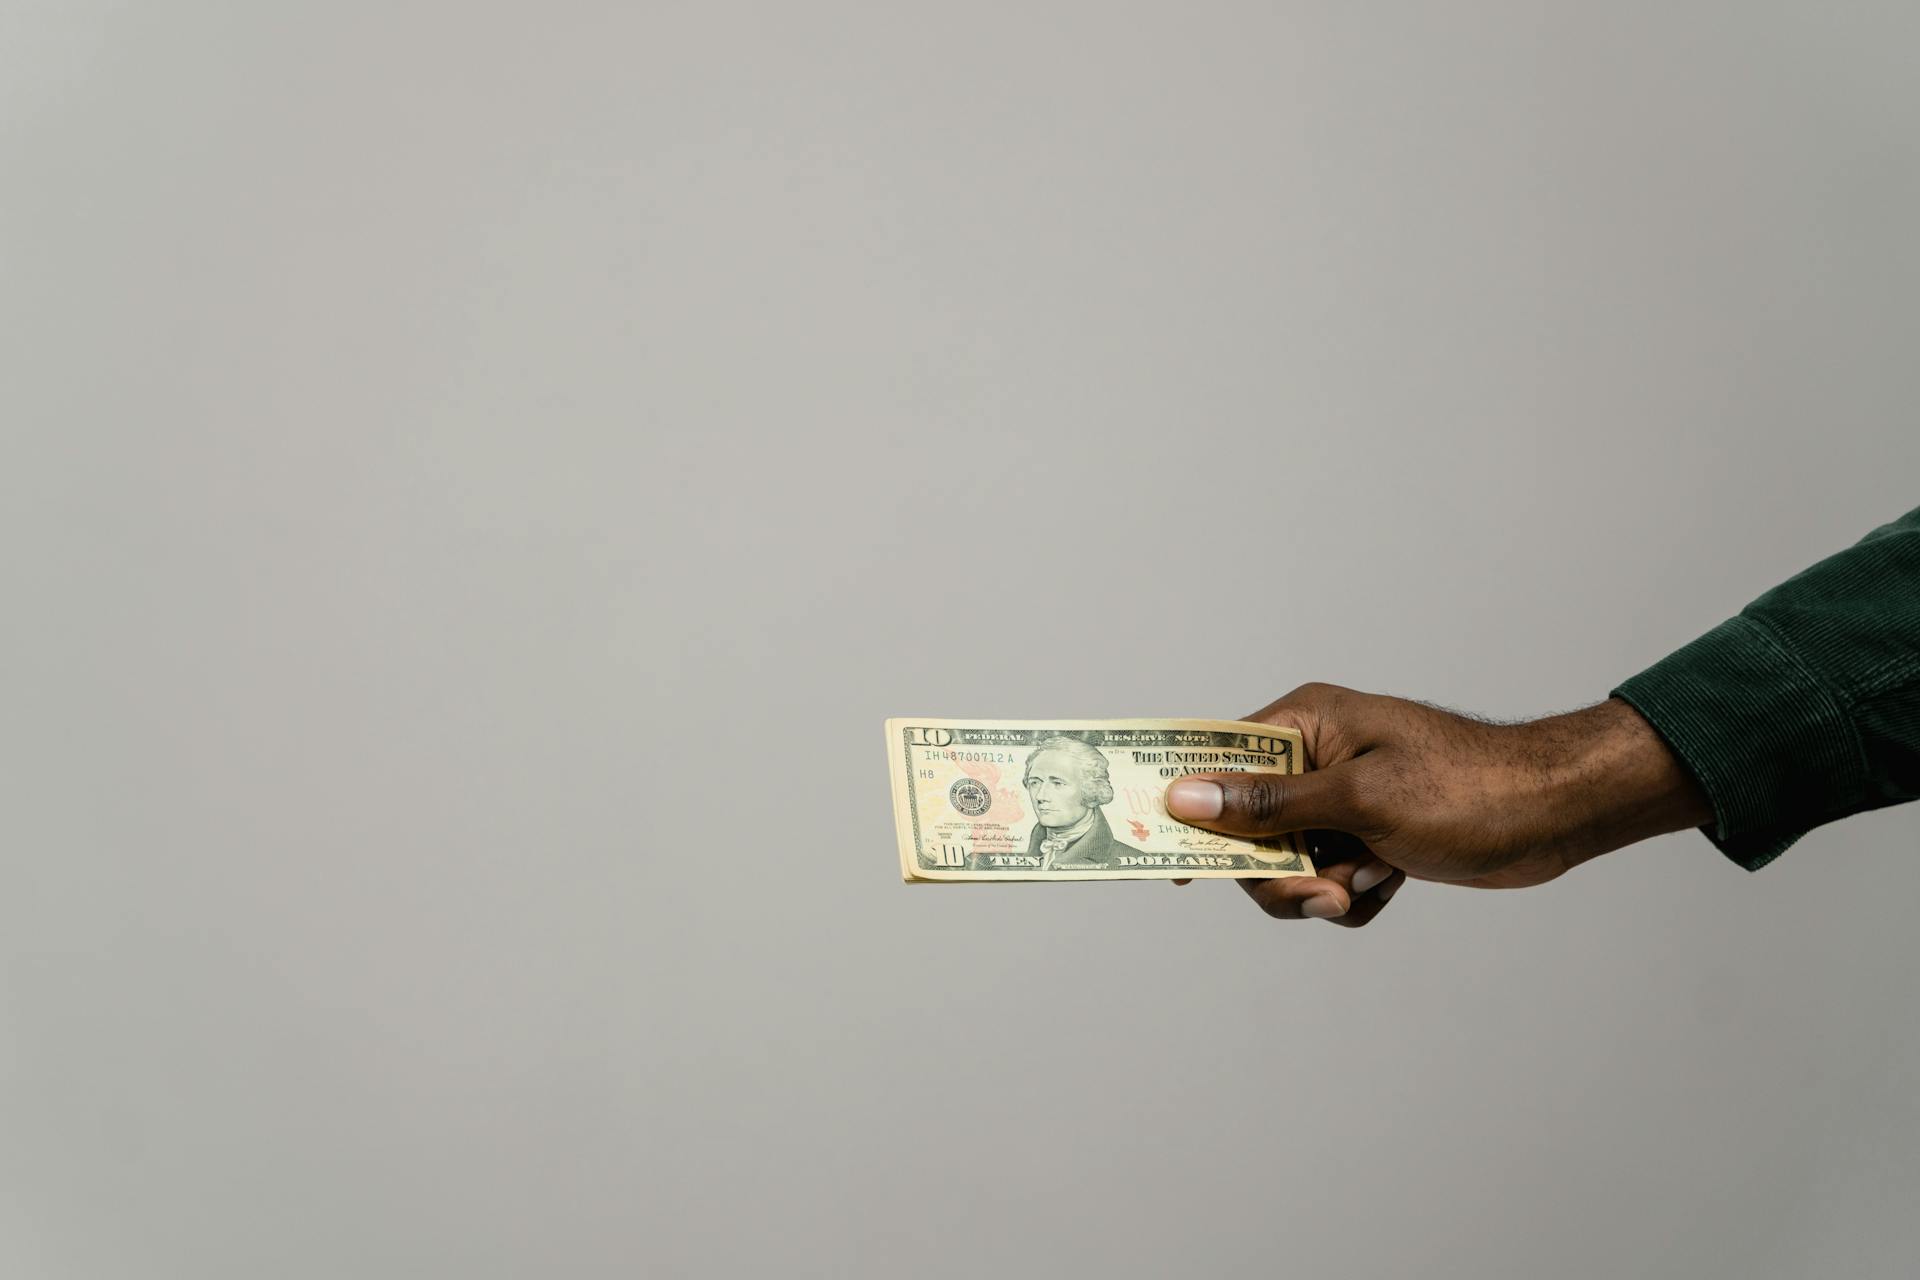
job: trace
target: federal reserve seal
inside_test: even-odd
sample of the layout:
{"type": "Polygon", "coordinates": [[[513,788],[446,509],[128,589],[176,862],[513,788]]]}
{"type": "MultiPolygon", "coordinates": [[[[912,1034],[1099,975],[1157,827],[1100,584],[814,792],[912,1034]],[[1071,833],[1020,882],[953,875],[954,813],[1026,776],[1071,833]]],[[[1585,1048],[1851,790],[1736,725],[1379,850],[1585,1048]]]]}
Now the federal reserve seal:
{"type": "Polygon", "coordinates": [[[987,787],[977,780],[970,777],[963,777],[953,784],[949,792],[950,802],[957,811],[966,816],[975,817],[986,813],[992,806],[992,797],[987,787]]]}

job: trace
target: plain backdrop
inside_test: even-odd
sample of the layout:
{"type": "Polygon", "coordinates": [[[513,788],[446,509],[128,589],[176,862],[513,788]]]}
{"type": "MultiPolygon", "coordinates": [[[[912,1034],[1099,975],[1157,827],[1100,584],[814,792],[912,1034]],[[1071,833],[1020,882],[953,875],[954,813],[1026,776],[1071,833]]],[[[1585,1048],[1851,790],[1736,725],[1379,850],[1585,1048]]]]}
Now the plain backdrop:
{"type": "Polygon", "coordinates": [[[1690,833],[1620,852],[1540,889],[1496,895],[1413,884],[1365,931],[1268,921],[1230,884],[911,889],[898,884],[880,723],[885,716],[1237,716],[1316,678],[1512,717],[1587,704],[1783,578],[1920,502],[1920,9],[1907,2],[1107,3],[151,4],[16,0],[0,16],[0,1274],[25,1278],[830,1276],[1899,1277],[1920,1249],[1918,810],[1885,810],[1824,829],[1754,876],[1690,833]]]}

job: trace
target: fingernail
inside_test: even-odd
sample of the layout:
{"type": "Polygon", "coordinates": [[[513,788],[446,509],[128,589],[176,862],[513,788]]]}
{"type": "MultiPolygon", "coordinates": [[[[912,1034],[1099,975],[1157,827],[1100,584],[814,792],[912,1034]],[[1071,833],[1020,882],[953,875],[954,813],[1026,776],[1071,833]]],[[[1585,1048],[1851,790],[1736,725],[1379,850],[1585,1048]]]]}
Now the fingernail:
{"type": "Polygon", "coordinates": [[[1224,793],[1220,785],[1214,782],[1196,779],[1182,779],[1174,782],[1167,788],[1166,803],[1170,814],[1179,819],[1203,821],[1217,819],[1223,811],[1224,793]]]}
{"type": "Polygon", "coordinates": [[[1337,898],[1329,894],[1321,894],[1308,899],[1303,904],[1301,909],[1304,916],[1315,918],[1333,918],[1345,914],[1345,909],[1337,898]]]}
{"type": "Polygon", "coordinates": [[[1403,880],[1388,884],[1378,894],[1382,906],[1394,896],[1405,882],[1403,878],[1403,880]]]}
{"type": "Polygon", "coordinates": [[[1363,894],[1391,876],[1393,868],[1383,862],[1376,860],[1361,868],[1354,874],[1351,884],[1354,892],[1363,894]]]}

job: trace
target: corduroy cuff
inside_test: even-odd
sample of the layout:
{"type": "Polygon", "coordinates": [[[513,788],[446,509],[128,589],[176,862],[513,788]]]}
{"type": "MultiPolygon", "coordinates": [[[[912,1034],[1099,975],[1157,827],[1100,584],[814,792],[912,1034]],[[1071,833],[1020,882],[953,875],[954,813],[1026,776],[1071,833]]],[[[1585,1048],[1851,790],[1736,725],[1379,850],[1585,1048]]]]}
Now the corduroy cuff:
{"type": "Polygon", "coordinates": [[[1766,625],[1744,615],[1732,618],[1612,690],[1637,709],[1665,739],[1705,791],[1715,810],[1715,824],[1701,830],[1724,854],[1750,871],[1766,865],[1811,829],[1849,810],[1864,790],[1868,766],[1851,719],[1838,695],[1766,625]]]}

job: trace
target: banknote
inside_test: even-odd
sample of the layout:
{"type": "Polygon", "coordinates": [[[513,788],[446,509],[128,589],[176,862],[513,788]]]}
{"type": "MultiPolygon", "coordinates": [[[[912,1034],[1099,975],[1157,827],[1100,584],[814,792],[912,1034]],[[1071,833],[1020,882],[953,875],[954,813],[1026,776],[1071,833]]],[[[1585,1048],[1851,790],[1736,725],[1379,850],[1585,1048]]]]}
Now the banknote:
{"type": "Polygon", "coordinates": [[[1314,874],[1298,836],[1256,841],[1208,832],[1171,818],[1164,804],[1165,787],[1175,779],[1192,773],[1238,771],[1290,774],[1302,770],[1302,742],[1296,730],[1249,722],[1182,719],[1067,720],[1060,721],[897,718],[885,722],[902,877],[910,883],[1177,878],[1256,878],[1314,874]]]}

